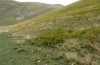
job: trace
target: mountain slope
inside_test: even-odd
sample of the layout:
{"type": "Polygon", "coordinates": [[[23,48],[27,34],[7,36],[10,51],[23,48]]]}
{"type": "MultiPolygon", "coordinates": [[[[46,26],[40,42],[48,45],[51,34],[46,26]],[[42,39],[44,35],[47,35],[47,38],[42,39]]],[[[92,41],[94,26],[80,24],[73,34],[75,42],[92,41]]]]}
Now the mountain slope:
{"type": "MultiPolygon", "coordinates": [[[[60,65],[60,63],[63,63],[63,65],[98,65],[100,64],[99,60],[100,62],[100,4],[98,0],[81,0],[68,6],[66,6],[61,9],[50,12],[34,18],[20,23],[9,27],[9,29],[12,33],[12,36],[15,37],[16,40],[20,42],[17,43],[30,47],[29,49],[31,49],[39,51],[40,54],[46,54],[49,59],[52,60],[58,61],[60,62],[56,65],[60,65]]],[[[46,60],[42,61],[45,62],[46,62],[46,60]]]]}
{"type": "Polygon", "coordinates": [[[99,12],[100,14],[99,10],[100,10],[99,6],[100,6],[98,2],[98,0],[96,0],[92,2],[92,0],[86,1],[83,0],[78,2],[63,8],[59,10],[50,12],[48,13],[34,18],[18,24],[11,27],[14,27],[16,30],[18,27],[18,30],[25,28],[25,29],[21,31],[25,32],[24,31],[28,32],[29,29],[29,31],[32,30],[32,32],[35,28],[33,27],[35,27],[40,30],[41,28],[50,27],[54,26],[54,28],[56,27],[63,26],[64,29],[64,25],[66,29],[66,27],[70,28],[70,27],[74,29],[80,27],[80,28],[85,27],[90,27],[96,25],[98,25],[99,21],[99,12]],[[84,6],[82,5],[88,5],[86,6],[82,7],[84,6]],[[92,26],[89,26],[90,25],[92,26]]]}
{"type": "Polygon", "coordinates": [[[51,5],[42,3],[32,2],[34,3],[28,2],[26,3],[22,2],[18,2],[11,0],[0,0],[0,19],[4,21],[4,22],[1,21],[0,22],[1,26],[3,24],[5,23],[5,24],[6,26],[7,24],[5,22],[6,22],[8,23],[10,21],[14,21],[15,22],[10,22],[8,25],[11,24],[12,23],[12,24],[17,23],[23,20],[28,19],[34,16],[34,17],[47,12],[55,9],[61,7],[61,5],[51,5]],[[7,20],[9,21],[6,21],[5,20],[5,17],[7,20]]]}

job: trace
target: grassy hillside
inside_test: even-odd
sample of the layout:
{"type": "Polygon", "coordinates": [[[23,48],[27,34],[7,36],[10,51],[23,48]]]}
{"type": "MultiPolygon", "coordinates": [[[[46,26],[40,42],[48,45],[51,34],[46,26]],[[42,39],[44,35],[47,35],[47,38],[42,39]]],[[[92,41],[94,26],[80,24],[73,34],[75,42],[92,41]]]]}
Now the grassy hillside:
{"type": "Polygon", "coordinates": [[[28,20],[23,23],[23,22],[13,26],[17,29],[18,27],[18,31],[20,29],[27,28],[21,31],[27,31],[27,32],[33,29],[33,30],[36,29],[32,27],[34,27],[38,28],[38,27],[40,28],[36,30],[38,30],[42,28],[51,27],[51,26],[53,27],[54,25],[54,28],[59,26],[63,26],[64,25],[66,29],[66,25],[68,29],[70,26],[70,28],[85,27],[83,26],[87,27],[91,27],[89,26],[92,25],[90,26],[95,25],[97,24],[98,26],[99,20],[99,12],[100,14],[99,10],[100,10],[99,6],[100,6],[98,2],[98,0],[96,0],[92,2],[92,0],[87,1],[81,0],[83,1],[80,1],[71,5],[68,6],[56,11],[50,12],[41,16],[39,16],[35,18],[28,20]],[[28,27],[33,28],[31,29],[27,29],[28,27]],[[59,25],[56,25],[57,24],[59,25]]]}
{"type": "Polygon", "coordinates": [[[60,8],[62,6],[60,5],[51,5],[42,3],[32,2],[34,3],[28,2],[26,3],[22,2],[18,2],[11,0],[0,0],[0,19],[1,19],[7,23],[2,23],[2,21],[0,21],[0,27],[2,24],[7,25],[11,25],[13,20],[13,24],[20,22],[24,20],[29,19],[32,17],[34,17],[47,12],[53,10],[57,8],[60,8]],[[6,19],[10,19],[8,20],[12,22],[8,22],[4,20],[6,19]],[[10,24],[5,24],[8,23],[10,24]]]}
{"type": "MultiPolygon", "coordinates": [[[[29,50],[39,56],[36,56],[32,55],[32,57],[28,57],[29,59],[28,61],[32,63],[30,60],[34,58],[35,59],[34,62],[35,64],[33,65],[99,65],[100,63],[100,14],[100,5],[99,0],[81,0],[68,6],[66,6],[58,10],[52,11],[48,13],[38,16],[26,21],[20,23],[15,25],[13,25],[7,28],[11,32],[12,36],[16,43],[22,47],[24,49],[20,51],[23,55],[24,53],[22,52],[26,52],[30,54],[30,55],[33,54],[29,52],[29,50]],[[26,51],[27,49],[28,51],[26,51]]],[[[25,55],[28,56],[28,54],[25,55]]]]}

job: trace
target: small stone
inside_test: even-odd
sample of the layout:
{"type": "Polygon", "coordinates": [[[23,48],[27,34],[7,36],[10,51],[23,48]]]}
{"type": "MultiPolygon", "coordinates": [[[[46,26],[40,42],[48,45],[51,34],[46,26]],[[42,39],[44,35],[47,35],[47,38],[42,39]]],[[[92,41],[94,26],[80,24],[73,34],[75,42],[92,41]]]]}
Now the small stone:
{"type": "Polygon", "coordinates": [[[34,51],[33,49],[32,52],[34,51]]]}
{"type": "Polygon", "coordinates": [[[74,65],[74,63],[70,64],[73,65],[74,65]]]}
{"type": "Polygon", "coordinates": [[[39,63],[42,61],[38,60],[39,63]]]}
{"type": "Polygon", "coordinates": [[[11,63],[13,60],[10,60],[11,63]]]}

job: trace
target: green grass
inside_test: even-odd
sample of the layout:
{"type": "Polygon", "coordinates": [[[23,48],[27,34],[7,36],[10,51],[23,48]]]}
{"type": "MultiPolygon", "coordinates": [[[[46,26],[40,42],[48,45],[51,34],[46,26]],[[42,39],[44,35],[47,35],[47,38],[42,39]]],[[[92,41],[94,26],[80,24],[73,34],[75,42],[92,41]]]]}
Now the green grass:
{"type": "Polygon", "coordinates": [[[20,22],[16,21],[16,18],[8,18],[4,19],[0,19],[0,26],[7,26],[19,23],[20,22]]]}
{"type": "MultiPolygon", "coordinates": [[[[64,42],[64,38],[63,35],[64,37],[64,32],[63,31],[59,29],[60,30],[58,30],[51,32],[46,33],[41,35],[39,35],[35,38],[31,39],[30,42],[31,44],[41,46],[52,47],[56,45],[56,44],[60,44],[60,43],[64,42]],[[34,41],[33,42],[33,40],[34,40],[34,41]]],[[[29,41],[29,40],[28,39],[28,41],[29,41]]]]}
{"type": "MultiPolygon", "coordinates": [[[[22,38],[21,36],[21,40],[24,40],[24,43],[20,43],[20,46],[21,44],[24,48],[24,44],[26,49],[30,48],[28,49],[32,50],[33,49],[39,52],[41,56],[41,54],[43,54],[47,55],[47,57],[50,57],[46,59],[43,58],[45,58],[44,56],[41,60],[45,59],[43,60],[45,61],[42,62],[44,62],[50,58],[53,61],[56,63],[54,64],[51,62],[49,61],[48,63],[47,61],[47,64],[51,63],[50,64],[50,65],[54,65],[56,64],[59,65],[61,64],[59,63],[63,63],[63,65],[67,65],[65,64],[69,65],[72,64],[81,65],[79,64],[84,65],[88,65],[92,64],[97,65],[100,63],[99,61],[100,59],[99,55],[100,51],[99,46],[98,46],[100,42],[100,35],[99,37],[100,31],[100,27],[91,27],[93,28],[88,28],[80,31],[74,30],[67,30],[65,31],[61,28],[57,30],[49,31],[47,33],[41,34],[36,37],[31,37],[31,39],[28,35],[27,38],[22,38]]],[[[15,39],[20,39],[19,37],[15,39]]]]}
{"type": "Polygon", "coordinates": [[[45,13],[53,10],[59,8],[63,6],[61,5],[53,5],[42,3],[35,2],[31,3],[32,2],[25,2],[27,3],[23,2],[9,1],[1,1],[0,6],[0,26],[4,26],[2,25],[6,26],[16,24],[16,23],[30,19],[34,17],[45,13]],[[17,20],[17,18],[22,18],[19,20],[17,20]]]}
{"type": "MultiPolygon", "coordinates": [[[[18,59],[18,57],[20,57],[20,60],[19,60],[15,60],[14,64],[15,63],[19,63],[19,65],[23,65],[22,61],[23,62],[26,64],[31,65],[46,65],[44,64],[51,65],[99,65],[100,63],[100,25],[100,14],[99,16],[100,5],[98,0],[91,0],[85,1],[87,0],[82,0],[80,1],[75,3],[68,6],[66,6],[58,10],[52,11],[42,15],[38,16],[26,21],[20,23],[15,25],[9,26],[7,28],[11,33],[11,37],[15,40],[11,40],[11,42],[16,41],[16,42],[14,43],[18,45],[17,50],[14,50],[15,53],[16,51],[23,55],[24,56],[18,56],[19,54],[16,53],[15,57],[18,59]],[[23,60],[23,58],[25,59],[26,57],[26,60],[23,60]],[[19,50],[20,49],[22,50],[19,50]]],[[[7,35],[3,35],[5,38],[8,34],[7,35]]],[[[11,38],[7,38],[8,40],[11,38]]],[[[10,53],[7,54],[10,55],[10,53]]],[[[3,54],[2,52],[1,54],[3,54]]],[[[7,55],[3,55],[5,56],[7,55]]],[[[7,57],[3,57],[5,58],[7,57]]],[[[7,63],[9,63],[8,61],[7,63]]]]}
{"type": "MultiPolygon", "coordinates": [[[[22,45],[17,44],[15,41],[16,40],[11,37],[11,33],[2,33],[4,34],[0,34],[0,65],[43,65],[44,64],[53,65],[51,64],[56,65],[60,65],[59,61],[57,60],[55,60],[51,57],[53,56],[48,56],[44,53],[43,53],[38,50],[37,51],[35,47],[33,48],[29,47],[31,46],[27,47],[22,45]]],[[[54,55],[53,55],[54,57],[56,56],[54,55]]],[[[42,50],[41,47],[40,49],[42,50]]],[[[50,51],[51,53],[51,50],[50,51]]]]}

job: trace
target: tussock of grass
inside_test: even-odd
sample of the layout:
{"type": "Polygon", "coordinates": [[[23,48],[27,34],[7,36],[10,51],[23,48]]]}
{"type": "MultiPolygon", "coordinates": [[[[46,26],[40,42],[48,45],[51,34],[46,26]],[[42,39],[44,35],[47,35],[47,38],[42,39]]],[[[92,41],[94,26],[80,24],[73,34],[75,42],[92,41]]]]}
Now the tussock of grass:
{"type": "Polygon", "coordinates": [[[31,39],[31,43],[36,45],[43,46],[52,47],[56,44],[63,43],[64,41],[64,32],[60,30],[56,30],[58,31],[49,32],[41,35],[35,38],[31,39]]]}
{"type": "Polygon", "coordinates": [[[88,55],[87,55],[84,57],[77,56],[79,55],[77,53],[73,53],[69,52],[70,53],[66,53],[65,57],[67,58],[65,58],[68,63],[69,61],[69,64],[75,64],[80,65],[80,64],[83,65],[87,65],[91,64],[91,57],[88,55]],[[70,63],[70,62],[71,62],[72,63],[70,63]]]}

